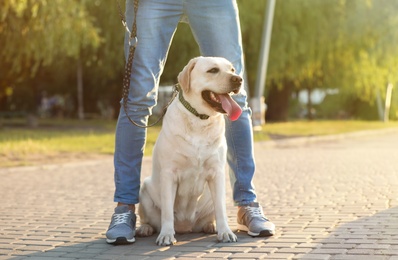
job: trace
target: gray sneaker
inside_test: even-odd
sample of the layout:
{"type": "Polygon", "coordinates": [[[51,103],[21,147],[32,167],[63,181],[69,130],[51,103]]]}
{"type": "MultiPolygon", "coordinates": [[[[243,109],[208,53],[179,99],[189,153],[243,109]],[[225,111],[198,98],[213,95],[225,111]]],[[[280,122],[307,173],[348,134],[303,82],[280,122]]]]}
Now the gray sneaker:
{"type": "Polygon", "coordinates": [[[108,229],[106,233],[106,242],[110,244],[127,244],[135,242],[135,238],[136,216],[129,208],[126,204],[115,208],[115,212],[112,216],[111,222],[108,229]]]}
{"type": "Polygon", "coordinates": [[[252,202],[251,204],[244,206],[239,206],[238,209],[237,218],[238,226],[238,230],[246,231],[251,236],[256,237],[260,236],[261,237],[270,236],[274,235],[275,231],[275,225],[264,216],[262,208],[257,202],[252,202]]]}

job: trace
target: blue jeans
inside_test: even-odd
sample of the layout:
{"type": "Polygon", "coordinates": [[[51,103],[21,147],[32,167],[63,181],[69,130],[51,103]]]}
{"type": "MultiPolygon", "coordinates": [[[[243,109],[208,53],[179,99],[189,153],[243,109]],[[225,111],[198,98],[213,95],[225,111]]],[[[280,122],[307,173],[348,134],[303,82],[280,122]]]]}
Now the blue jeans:
{"type": "MultiPolygon", "coordinates": [[[[128,104],[128,114],[133,120],[142,124],[147,124],[149,115],[156,104],[159,80],[166,62],[168,51],[177,26],[181,19],[187,19],[203,56],[221,56],[232,62],[236,70],[241,76],[244,72],[242,46],[237,4],[235,0],[140,0],[137,16],[137,30],[138,40],[133,63],[128,104]]],[[[233,122],[226,118],[226,136],[228,147],[227,161],[230,167],[230,177],[235,205],[246,205],[256,200],[256,196],[252,182],[255,169],[253,153],[253,142],[251,118],[251,111],[247,104],[247,96],[244,90],[239,94],[233,97],[243,109],[243,113],[238,120],[233,122]]],[[[138,128],[129,122],[123,109],[121,109],[119,114],[116,131],[116,144],[114,157],[115,173],[114,179],[116,187],[114,201],[126,204],[137,204],[139,200],[140,176],[143,154],[146,138],[146,129],[138,128]]],[[[126,16],[127,24],[131,27],[134,15],[134,0],[126,0],[126,16]]],[[[127,60],[129,48],[128,43],[128,35],[125,36],[125,55],[127,60]]]]}

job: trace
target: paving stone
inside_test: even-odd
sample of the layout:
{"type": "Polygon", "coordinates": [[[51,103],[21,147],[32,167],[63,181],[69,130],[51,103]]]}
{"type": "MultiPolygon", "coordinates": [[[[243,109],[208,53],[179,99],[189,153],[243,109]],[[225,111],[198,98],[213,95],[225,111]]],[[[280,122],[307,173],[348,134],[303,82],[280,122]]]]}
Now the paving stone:
{"type": "MultiPolygon", "coordinates": [[[[0,253],[0,260],[9,260],[10,258],[10,256],[5,255],[1,255],[0,253]]],[[[13,259],[18,259],[14,257],[13,259]]]]}
{"type": "Polygon", "coordinates": [[[230,247],[221,247],[219,248],[215,251],[213,252],[226,252],[224,251],[233,252],[248,252],[253,248],[247,247],[234,247],[228,246],[230,247]]]}
{"type": "Polygon", "coordinates": [[[387,249],[391,247],[390,245],[384,244],[365,244],[361,245],[359,245],[358,244],[357,249],[387,249]]]}
{"type": "Polygon", "coordinates": [[[234,253],[233,255],[228,258],[233,259],[262,259],[266,257],[267,255],[263,253],[234,253]]]}
{"type": "Polygon", "coordinates": [[[0,256],[5,255],[7,256],[11,254],[13,251],[12,249],[0,249],[0,256]]]}
{"type": "Polygon", "coordinates": [[[176,257],[180,259],[183,258],[181,259],[188,258],[199,258],[205,255],[207,253],[205,252],[189,252],[185,253],[186,252],[182,253],[181,253],[176,256],[176,257]]]}
{"type": "MultiPolygon", "coordinates": [[[[112,200],[114,190],[112,157],[98,161],[68,163],[35,167],[0,168],[0,259],[133,259],[191,259],[195,258],[220,259],[315,259],[323,260],[343,259],[375,259],[398,260],[398,164],[398,148],[398,130],[392,130],[368,136],[352,136],[348,139],[340,138],[305,142],[299,141],[255,143],[255,150],[257,166],[254,182],[257,188],[258,199],[263,206],[266,214],[277,226],[276,236],[269,238],[252,238],[244,232],[236,232],[239,241],[235,243],[218,243],[215,235],[195,234],[176,235],[178,243],[171,247],[158,247],[155,243],[156,237],[138,238],[134,245],[112,246],[104,242],[105,233],[115,206],[112,200]],[[21,195],[20,190],[28,191],[29,196],[21,195]]],[[[227,199],[226,203],[228,220],[232,229],[236,230],[236,208],[233,203],[227,174],[227,199]]],[[[151,170],[151,157],[144,157],[142,178],[148,176],[151,170]]]]}
{"type": "Polygon", "coordinates": [[[9,249],[9,250],[13,250],[24,247],[25,246],[24,244],[20,245],[16,244],[0,244],[0,250],[9,249]]]}
{"type": "Polygon", "coordinates": [[[286,253],[299,254],[303,254],[311,252],[313,250],[310,248],[299,248],[295,247],[297,248],[282,248],[277,250],[276,252],[279,253],[286,253]]]}
{"type": "Polygon", "coordinates": [[[294,254],[277,253],[272,253],[268,255],[267,254],[266,259],[292,259],[294,256],[294,254]]]}
{"type": "Polygon", "coordinates": [[[385,255],[398,255],[398,250],[382,249],[377,249],[376,251],[375,249],[375,254],[378,255],[380,254],[385,255]]]}
{"type": "Polygon", "coordinates": [[[344,254],[348,251],[345,249],[341,249],[331,248],[325,249],[327,248],[318,248],[311,251],[311,253],[318,254],[329,254],[333,255],[340,254],[344,254]]]}
{"type": "Polygon", "coordinates": [[[202,258],[227,258],[231,256],[232,254],[233,253],[225,252],[211,252],[213,253],[209,253],[202,256],[202,258]]]}
{"type": "Polygon", "coordinates": [[[380,244],[396,245],[398,245],[398,238],[394,239],[392,239],[378,240],[377,243],[380,244]]]}
{"type": "Polygon", "coordinates": [[[291,259],[296,260],[326,260],[330,259],[331,255],[325,254],[324,255],[320,254],[297,254],[291,259]]]}
{"type": "Polygon", "coordinates": [[[367,260],[386,260],[390,257],[386,256],[382,256],[366,255],[335,255],[330,258],[330,260],[367,260]]]}
{"type": "Polygon", "coordinates": [[[259,248],[254,248],[249,252],[254,253],[259,253],[268,254],[276,252],[279,249],[274,248],[270,248],[258,247],[259,248]]]}
{"type": "Polygon", "coordinates": [[[319,248],[325,249],[329,249],[333,248],[338,249],[352,249],[358,246],[357,244],[335,244],[331,243],[329,244],[322,244],[319,248]]]}
{"type": "Polygon", "coordinates": [[[298,244],[296,243],[287,243],[277,242],[273,242],[271,243],[266,243],[262,246],[264,247],[277,248],[291,248],[296,246],[298,244]]]}

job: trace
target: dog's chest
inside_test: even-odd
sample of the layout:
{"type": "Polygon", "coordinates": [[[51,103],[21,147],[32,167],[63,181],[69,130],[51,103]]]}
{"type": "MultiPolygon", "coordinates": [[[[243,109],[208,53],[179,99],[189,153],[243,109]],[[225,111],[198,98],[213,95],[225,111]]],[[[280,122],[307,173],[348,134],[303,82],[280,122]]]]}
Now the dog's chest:
{"type": "Polygon", "coordinates": [[[186,140],[187,145],[184,149],[184,153],[186,156],[188,161],[192,163],[191,167],[203,167],[208,164],[210,159],[215,156],[219,156],[217,155],[224,150],[222,140],[213,139],[213,140],[192,137],[186,140]]]}
{"type": "MultiPolygon", "coordinates": [[[[184,148],[184,153],[181,153],[177,158],[175,166],[177,168],[176,175],[176,182],[179,188],[178,188],[182,194],[193,194],[193,196],[198,196],[202,193],[204,184],[208,180],[213,179],[216,174],[220,172],[220,170],[225,164],[225,145],[218,146],[214,146],[214,144],[204,145],[202,142],[201,145],[190,145],[184,148]]],[[[199,140],[191,140],[191,142],[200,142],[200,138],[199,140]]]]}
{"type": "Polygon", "coordinates": [[[212,127],[201,127],[185,129],[181,129],[181,132],[175,132],[175,137],[179,142],[177,143],[181,146],[177,147],[184,153],[191,158],[192,162],[197,162],[195,163],[199,165],[206,162],[209,158],[221,152],[221,153],[225,152],[226,142],[224,133],[226,128],[216,125],[212,127]]]}
{"type": "Polygon", "coordinates": [[[196,216],[196,212],[203,210],[204,205],[210,206],[209,202],[211,198],[209,192],[207,181],[207,173],[203,172],[193,171],[185,170],[187,171],[180,172],[177,182],[176,197],[175,195],[174,210],[176,223],[187,220],[192,224],[196,216]]]}
{"type": "Polygon", "coordinates": [[[184,169],[180,170],[177,174],[177,194],[181,195],[186,196],[186,195],[195,197],[200,195],[203,191],[203,188],[205,183],[208,176],[208,173],[205,172],[201,169],[199,169],[195,167],[194,167],[190,169],[184,169]]]}

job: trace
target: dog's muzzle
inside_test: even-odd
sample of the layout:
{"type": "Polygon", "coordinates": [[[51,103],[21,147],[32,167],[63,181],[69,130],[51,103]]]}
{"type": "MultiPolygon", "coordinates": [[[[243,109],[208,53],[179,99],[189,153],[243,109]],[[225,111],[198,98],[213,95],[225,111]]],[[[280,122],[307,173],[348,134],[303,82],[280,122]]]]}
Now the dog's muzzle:
{"type": "Polygon", "coordinates": [[[231,86],[232,90],[231,92],[233,92],[235,94],[239,93],[240,88],[242,84],[242,77],[241,77],[237,75],[233,75],[230,79],[231,86]]]}

